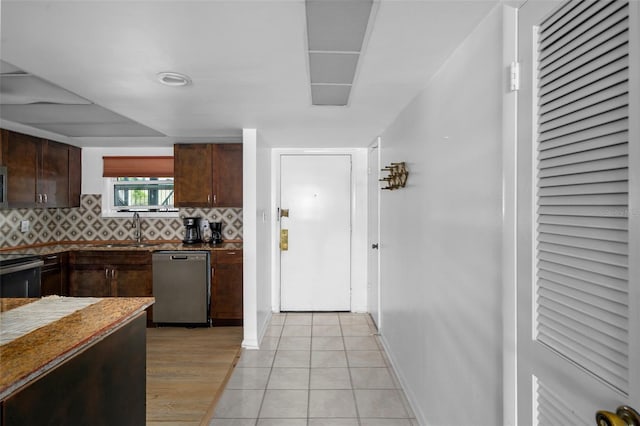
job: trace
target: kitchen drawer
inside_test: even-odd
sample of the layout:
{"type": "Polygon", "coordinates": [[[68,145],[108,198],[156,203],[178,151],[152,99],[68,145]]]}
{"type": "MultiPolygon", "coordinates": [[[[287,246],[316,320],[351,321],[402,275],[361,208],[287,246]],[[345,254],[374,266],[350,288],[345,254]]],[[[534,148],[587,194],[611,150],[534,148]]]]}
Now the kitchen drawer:
{"type": "Polygon", "coordinates": [[[58,267],[61,263],[66,253],[59,253],[55,254],[45,255],[40,258],[44,261],[42,268],[45,269],[45,268],[58,267]]]}
{"type": "Polygon", "coordinates": [[[217,250],[212,252],[215,253],[214,257],[213,264],[219,263],[230,264],[243,264],[243,250],[217,250]]]}

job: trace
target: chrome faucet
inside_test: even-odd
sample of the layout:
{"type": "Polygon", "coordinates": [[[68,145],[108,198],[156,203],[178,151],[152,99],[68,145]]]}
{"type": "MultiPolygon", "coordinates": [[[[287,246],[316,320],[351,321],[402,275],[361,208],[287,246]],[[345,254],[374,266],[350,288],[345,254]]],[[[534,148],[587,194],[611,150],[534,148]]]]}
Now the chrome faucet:
{"type": "Polygon", "coordinates": [[[134,212],[133,217],[133,223],[132,227],[134,228],[134,239],[135,237],[137,243],[141,243],[142,239],[142,232],[140,222],[140,216],[138,212],[134,212]]]}

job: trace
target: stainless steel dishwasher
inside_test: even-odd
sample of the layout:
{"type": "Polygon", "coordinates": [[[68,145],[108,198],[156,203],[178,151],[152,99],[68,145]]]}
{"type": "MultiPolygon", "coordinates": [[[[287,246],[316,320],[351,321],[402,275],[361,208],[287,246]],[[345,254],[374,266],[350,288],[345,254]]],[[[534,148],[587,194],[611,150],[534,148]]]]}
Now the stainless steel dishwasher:
{"type": "Polygon", "coordinates": [[[152,254],[153,283],[153,294],[156,300],[153,306],[153,322],[158,323],[209,324],[210,286],[211,279],[210,256],[209,251],[160,251],[152,254]]]}

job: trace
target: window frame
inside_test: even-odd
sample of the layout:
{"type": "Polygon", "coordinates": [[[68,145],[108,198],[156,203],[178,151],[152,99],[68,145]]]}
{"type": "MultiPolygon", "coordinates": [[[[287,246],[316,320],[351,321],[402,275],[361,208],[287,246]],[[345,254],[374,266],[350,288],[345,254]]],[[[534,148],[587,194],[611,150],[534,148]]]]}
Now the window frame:
{"type": "Polygon", "coordinates": [[[103,181],[102,208],[101,217],[120,218],[127,218],[132,216],[135,211],[142,217],[153,218],[179,218],[179,208],[174,207],[170,210],[162,211],[148,211],[144,209],[131,209],[127,211],[121,211],[114,206],[114,186],[119,183],[116,177],[104,177],[103,181]]]}

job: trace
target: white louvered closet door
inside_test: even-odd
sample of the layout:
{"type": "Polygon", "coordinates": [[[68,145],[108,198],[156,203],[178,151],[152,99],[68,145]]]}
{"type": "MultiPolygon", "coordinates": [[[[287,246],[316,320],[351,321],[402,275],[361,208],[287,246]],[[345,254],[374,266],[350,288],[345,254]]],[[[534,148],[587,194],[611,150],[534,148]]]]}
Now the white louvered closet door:
{"type": "Polygon", "coordinates": [[[563,2],[528,2],[519,11],[519,45],[523,84],[519,96],[519,139],[520,161],[531,165],[529,170],[519,170],[519,197],[518,214],[520,223],[529,225],[520,228],[518,252],[518,353],[519,425],[594,425],[596,410],[614,411],[620,405],[640,406],[640,284],[639,229],[640,167],[638,91],[640,72],[638,53],[639,3],[619,0],[573,1],[563,2]]]}

